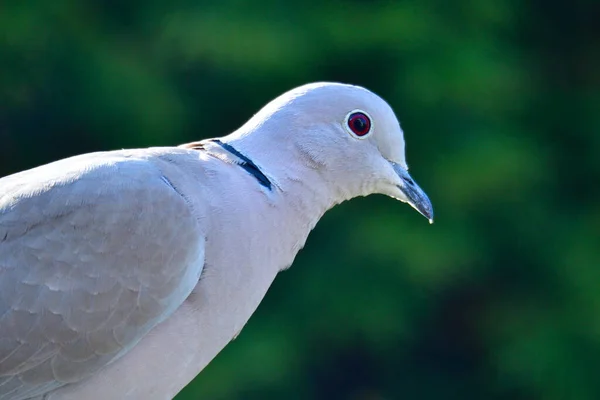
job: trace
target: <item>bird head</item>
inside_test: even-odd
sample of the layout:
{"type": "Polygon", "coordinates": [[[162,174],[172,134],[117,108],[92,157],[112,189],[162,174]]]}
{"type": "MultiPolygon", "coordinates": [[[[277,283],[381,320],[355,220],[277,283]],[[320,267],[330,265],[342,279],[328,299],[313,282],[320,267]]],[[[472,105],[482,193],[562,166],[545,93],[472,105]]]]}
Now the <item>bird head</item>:
{"type": "Polygon", "coordinates": [[[320,82],[301,86],[285,93],[270,102],[241,128],[227,138],[231,142],[239,142],[249,154],[262,158],[258,163],[267,164],[266,158],[275,159],[280,164],[289,164],[295,155],[299,155],[310,168],[317,171],[325,180],[340,190],[344,199],[377,193],[386,195],[409,204],[432,223],[433,211],[429,198],[409,174],[405,156],[405,144],[403,131],[393,110],[381,97],[362,87],[338,83],[320,82]],[[279,151],[272,151],[274,145],[279,151]],[[243,140],[250,137],[254,140],[243,140]]]}

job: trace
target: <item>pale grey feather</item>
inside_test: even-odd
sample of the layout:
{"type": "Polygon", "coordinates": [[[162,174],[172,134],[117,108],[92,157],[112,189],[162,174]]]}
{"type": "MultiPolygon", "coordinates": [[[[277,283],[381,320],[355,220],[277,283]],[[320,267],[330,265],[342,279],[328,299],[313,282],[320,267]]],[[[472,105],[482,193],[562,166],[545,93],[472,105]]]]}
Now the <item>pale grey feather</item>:
{"type": "Polygon", "coordinates": [[[178,193],[160,168],[161,160],[144,151],[123,151],[79,156],[20,173],[0,180],[0,399],[23,399],[38,395],[65,384],[81,380],[125,353],[153,327],[173,312],[189,294],[197,282],[204,263],[204,240],[200,223],[193,214],[187,201],[178,193]]]}

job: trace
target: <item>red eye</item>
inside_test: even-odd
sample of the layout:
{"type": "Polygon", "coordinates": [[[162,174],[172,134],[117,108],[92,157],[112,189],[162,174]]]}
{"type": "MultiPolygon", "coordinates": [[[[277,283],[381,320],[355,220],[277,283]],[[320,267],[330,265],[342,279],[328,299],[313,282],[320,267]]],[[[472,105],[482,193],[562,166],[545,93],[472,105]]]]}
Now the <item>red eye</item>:
{"type": "Polygon", "coordinates": [[[347,123],[348,127],[353,134],[359,137],[363,137],[369,133],[371,129],[371,121],[369,117],[365,113],[361,112],[354,112],[348,116],[347,123]]]}

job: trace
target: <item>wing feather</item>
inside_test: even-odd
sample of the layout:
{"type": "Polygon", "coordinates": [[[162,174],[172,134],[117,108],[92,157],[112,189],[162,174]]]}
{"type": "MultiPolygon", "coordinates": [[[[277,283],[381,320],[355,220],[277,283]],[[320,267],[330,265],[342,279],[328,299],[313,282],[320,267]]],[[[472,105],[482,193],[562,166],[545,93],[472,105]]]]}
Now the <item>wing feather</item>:
{"type": "Polygon", "coordinates": [[[78,156],[0,179],[0,399],[24,399],[37,396],[62,385],[83,379],[124,354],[151,329],[171,314],[187,297],[199,279],[204,262],[203,230],[186,201],[169,184],[151,158],[125,152],[109,152],[78,156]]]}

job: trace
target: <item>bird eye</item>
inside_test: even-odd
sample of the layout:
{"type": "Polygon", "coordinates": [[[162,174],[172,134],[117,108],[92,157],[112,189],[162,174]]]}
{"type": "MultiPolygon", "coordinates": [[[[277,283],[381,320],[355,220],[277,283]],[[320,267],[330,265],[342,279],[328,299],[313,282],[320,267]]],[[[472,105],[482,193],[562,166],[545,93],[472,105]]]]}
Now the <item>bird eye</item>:
{"type": "Polygon", "coordinates": [[[371,120],[369,116],[365,113],[361,111],[354,111],[349,113],[346,120],[347,129],[348,129],[350,133],[359,138],[365,138],[371,131],[371,120]]]}

